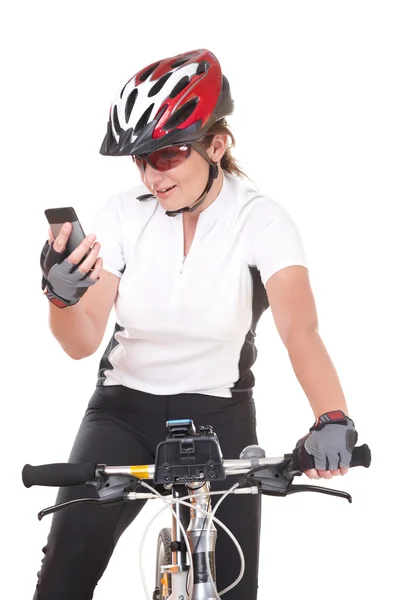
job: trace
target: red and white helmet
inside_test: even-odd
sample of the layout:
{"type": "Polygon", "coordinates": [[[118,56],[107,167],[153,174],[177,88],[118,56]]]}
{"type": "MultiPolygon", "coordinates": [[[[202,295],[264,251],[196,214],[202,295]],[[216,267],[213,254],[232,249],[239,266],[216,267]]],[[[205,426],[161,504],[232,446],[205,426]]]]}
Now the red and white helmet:
{"type": "Polygon", "coordinates": [[[183,142],[191,142],[199,140],[217,120],[233,113],[234,104],[230,92],[228,80],[223,76],[219,62],[211,51],[204,49],[198,49],[156,62],[143,69],[131,78],[117,94],[111,106],[107,130],[99,153],[105,155],[118,155],[147,154],[166,146],[183,142]]]}

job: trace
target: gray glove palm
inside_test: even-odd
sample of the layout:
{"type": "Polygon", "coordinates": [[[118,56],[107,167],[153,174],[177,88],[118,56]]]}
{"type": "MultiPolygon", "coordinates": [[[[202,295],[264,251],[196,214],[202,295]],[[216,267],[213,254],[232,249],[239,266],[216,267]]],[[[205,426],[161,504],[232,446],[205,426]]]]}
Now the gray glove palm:
{"type": "Polygon", "coordinates": [[[82,273],[77,269],[78,265],[74,265],[67,260],[64,253],[60,253],[55,250],[53,246],[46,242],[42,250],[41,255],[40,262],[43,275],[42,284],[42,288],[50,301],[55,305],[62,308],[76,304],[86,292],[89,286],[93,285],[97,281],[82,273]]]}

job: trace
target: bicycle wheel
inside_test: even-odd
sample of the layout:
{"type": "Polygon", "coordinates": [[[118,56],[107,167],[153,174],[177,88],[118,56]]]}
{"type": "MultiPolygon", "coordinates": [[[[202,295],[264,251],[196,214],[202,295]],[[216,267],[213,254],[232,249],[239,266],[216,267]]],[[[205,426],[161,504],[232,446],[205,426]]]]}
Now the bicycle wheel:
{"type": "Polygon", "coordinates": [[[169,573],[161,574],[161,566],[172,564],[171,539],[171,528],[163,528],[159,533],[157,542],[156,565],[156,574],[155,587],[153,595],[153,600],[166,600],[170,595],[172,591],[171,582],[171,576],[169,573]]]}

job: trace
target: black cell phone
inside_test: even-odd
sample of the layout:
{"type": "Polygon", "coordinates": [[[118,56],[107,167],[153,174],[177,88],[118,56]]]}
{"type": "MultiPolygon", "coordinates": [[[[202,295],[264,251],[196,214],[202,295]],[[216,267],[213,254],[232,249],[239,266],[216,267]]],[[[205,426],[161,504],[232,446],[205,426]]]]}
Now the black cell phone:
{"type": "Polygon", "coordinates": [[[79,245],[86,236],[79,220],[73,207],[59,207],[57,208],[50,208],[45,210],[45,215],[55,238],[56,238],[63,224],[66,222],[72,223],[72,230],[67,242],[66,251],[68,256],[79,245]]]}

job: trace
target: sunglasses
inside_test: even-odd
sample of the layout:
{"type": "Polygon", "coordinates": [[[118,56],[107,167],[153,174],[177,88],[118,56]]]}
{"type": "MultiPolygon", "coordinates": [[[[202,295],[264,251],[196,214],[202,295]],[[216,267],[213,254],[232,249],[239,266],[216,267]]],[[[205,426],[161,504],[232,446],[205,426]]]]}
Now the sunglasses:
{"type": "Polygon", "coordinates": [[[162,172],[172,169],[184,162],[191,154],[192,145],[185,143],[181,144],[168,146],[146,155],[132,155],[132,159],[140,170],[141,172],[145,173],[147,162],[155,169],[162,172]]]}

